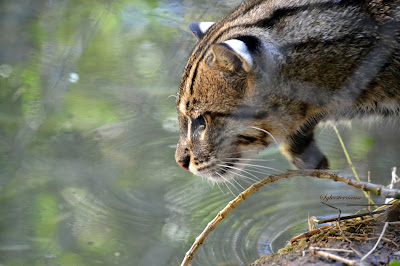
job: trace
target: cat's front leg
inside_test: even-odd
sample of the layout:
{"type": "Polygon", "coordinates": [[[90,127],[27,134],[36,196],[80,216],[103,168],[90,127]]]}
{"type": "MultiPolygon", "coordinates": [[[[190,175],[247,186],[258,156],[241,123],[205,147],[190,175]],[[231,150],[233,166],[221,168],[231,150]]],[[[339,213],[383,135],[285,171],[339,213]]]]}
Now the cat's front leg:
{"type": "Polygon", "coordinates": [[[328,161],[324,154],[320,151],[314,138],[314,127],[310,127],[305,130],[298,131],[294,134],[290,136],[287,140],[282,143],[281,148],[282,152],[290,162],[294,168],[299,169],[327,169],[329,166],[328,161]]]}

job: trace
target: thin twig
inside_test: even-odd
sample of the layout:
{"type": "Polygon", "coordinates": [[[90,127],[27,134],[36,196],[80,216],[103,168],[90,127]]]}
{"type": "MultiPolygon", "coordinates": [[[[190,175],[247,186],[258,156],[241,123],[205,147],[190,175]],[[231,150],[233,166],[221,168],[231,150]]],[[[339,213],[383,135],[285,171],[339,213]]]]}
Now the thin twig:
{"type": "MultiPolygon", "coordinates": [[[[393,188],[394,184],[396,184],[399,180],[399,179],[396,173],[397,168],[395,167],[392,168],[392,174],[391,172],[392,176],[391,183],[387,187],[391,189],[393,188]]],[[[385,201],[385,203],[387,203],[394,199],[391,199],[387,198],[385,201]]]]}
{"type": "Polygon", "coordinates": [[[353,244],[352,242],[349,246],[352,251],[360,258],[362,257],[362,254],[352,246],[353,244]]]}
{"type": "Polygon", "coordinates": [[[226,215],[242,201],[265,185],[281,179],[294,177],[298,176],[319,178],[324,179],[330,179],[336,182],[337,181],[343,182],[351,186],[367,191],[373,192],[384,197],[396,198],[400,199],[400,190],[386,188],[385,186],[364,182],[342,177],[336,174],[318,170],[299,170],[295,171],[288,171],[283,173],[272,175],[252,185],[247,189],[239,194],[234,200],[230,201],[226,207],[218,213],[218,215],[213,219],[196,239],[192,246],[187,253],[180,266],[186,266],[193,258],[195,252],[204,241],[207,236],[226,215]]]}
{"type": "Polygon", "coordinates": [[[314,247],[310,247],[311,250],[329,251],[337,252],[341,252],[354,253],[354,251],[345,249],[340,249],[330,248],[314,247]]]}
{"type": "MultiPolygon", "coordinates": [[[[342,148],[344,152],[348,163],[352,170],[357,181],[360,181],[360,179],[358,175],[352,162],[348,152],[343,141],[339,132],[335,125],[333,125],[333,128],[337,136],[342,148]]],[[[367,192],[363,191],[364,194],[367,199],[368,199],[368,195],[367,192]]],[[[368,202],[374,203],[371,199],[369,199],[370,201],[368,202]]]]}
{"type": "Polygon", "coordinates": [[[379,238],[374,246],[365,256],[361,258],[361,261],[363,261],[371,254],[372,254],[377,247],[380,242],[382,238],[385,233],[386,229],[388,225],[388,222],[385,222],[385,224],[382,230],[382,232],[379,238]]]}
{"type": "Polygon", "coordinates": [[[351,242],[345,235],[340,225],[341,211],[340,209],[329,204],[322,202],[321,203],[323,204],[330,207],[335,209],[339,211],[338,216],[336,220],[337,227],[338,227],[341,234],[345,241],[349,242],[350,244],[351,242]]]}
{"type": "Polygon", "coordinates": [[[334,260],[339,261],[348,265],[359,265],[358,261],[346,259],[337,255],[332,254],[327,252],[315,250],[316,249],[312,249],[310,250],[312,254],[317,255],[330,259],[334,260]]]}
{"type": "MultiPolygon", "coordinates": [[[[340,217],[340,220],[348,220],[350,219],[362,217],[376,215],[374,214],[379,214],[384,212],[387,210],[379,210],[381,211],[376,211],[369,213],[364,213],[353,215],[346,216],[340,217]]],[[[337,220],[337,216],[336,218],[332,218],[323,220],[320,220],[319,219],[318,224],[321,224],[329,222],[335,221],[337,220]]]]}
{"type": "Polygon", "coordinates": [[[343,239],[349,243],[350,245],[350,247],[354,253],[355,253],[360,257],[362,257],[362,254],[358,252],[355,248],[352,247],[352,242],[345,234],[342,229],[340,225],[341,215],[341,211],[340,209],[326,203],[322,202],[320,202],[332,208],[337,209],[339,213],[337,218],[336,219],[336,223],[341,235],[342,235],[343,239]]]}
{"type": "Polygon", "coordinates": [[[396,246],[396,247],[400,247],[399,246],[398,244],[394,242],[390,239],[383,237],[382,236],[382,240],[392,244],[396,246]]]}
{"type": "MultiPolygon", "coordinates": [[[[368,211],[371,212],[371,195],[369,190],[368,193],[368,211]]],[[[370,184],[371,180],[370,175],[370,171],[368,171],[368,180],[367,180],[370,184]]]]}
{"type": "Polygon", "coordinates": [[[290,240],[290,243],[292,243],[300,239],[307,237],[309,237],[317,233],[322,232],[326,229],[330,229],[333,228],[333,225],[326,225],[319,228],[312,230],[309,231],[301,234],[294,237],[290,240]]]}

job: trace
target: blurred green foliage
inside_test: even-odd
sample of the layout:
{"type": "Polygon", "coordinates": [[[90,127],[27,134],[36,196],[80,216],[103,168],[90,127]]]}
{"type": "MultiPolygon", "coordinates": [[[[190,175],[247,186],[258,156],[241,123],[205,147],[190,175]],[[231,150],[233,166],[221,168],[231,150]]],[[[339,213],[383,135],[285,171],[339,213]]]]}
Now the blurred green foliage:
{"type": "MultiPolygon", "coordinates": [[[[146,185],[149,167],[160,167],[164,162],[165,152],[158,153],[158,166],[144,166],[144,160],[154,160],[154,149],[174,143],[174,138],[165,136],[161,118],[175,115],[174,100],[168,101],[169,105],[156,103],[165,100],[175,89],[164,84],[171,84],[170,78],[159,69],[166,64],[162,49],[168,49],[168,44],[177,32],[176,23],[168,24],[165,20],[176,21],[173,13],[167,13],[158,1],[118,0],[87,1],[72,0],[63,2],[39,1],[30,4],[36,7],[28,10],[19,23],[25,34],[15,46],[3,49],[3,53],[17,53],[22,46],[27,55],[23,61],[9,62],[3,66],[0,78],[0,207],[0,262],[9,265],[43,264],[58,265],[93,265],[97,260],[112,264],[122,260],[119,253],[125,246],[119,239],[125,237],[121,227],[132,222],[136,217],[113,220],[114,210],[106,206],[107,199],[93,192],[100,186],[133,188],[146,185]],[[15,243],[8,252],[4,247],[8,243],[15,243]],[[155,134],[164,135],[162,139],[154,139],[155,134]],[[79,189],[71,190],[70,185],[79,186],[79,189]],[[147,129],[153,131],[150,135],[145,133],[147,129]]],[[[145,243],[158,238],[159,229],[144,232],[145,238],[132,254],[140,255],[145,243]]],[[[17,1],[13,3],[0,3],[18,21],[18,13],[12,14],[24,3],[17,1]]],[[[3,36],[12,32],[1,32],[3,36]]]]}

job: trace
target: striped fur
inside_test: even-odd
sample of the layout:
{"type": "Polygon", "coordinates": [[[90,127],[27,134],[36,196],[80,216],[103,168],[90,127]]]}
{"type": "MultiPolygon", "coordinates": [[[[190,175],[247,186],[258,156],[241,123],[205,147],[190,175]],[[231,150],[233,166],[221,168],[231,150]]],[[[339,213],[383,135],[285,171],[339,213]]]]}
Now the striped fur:
{"type": "Polygon", "coordinates": [[[196,174],[219,180],[232,178],[241,168],[237,163],[238,159],[248,158],[277,140],[281,142],[283,151],[295,168],[328,168],[327,159],[319,150],[313,137],[313,129],[321,121],[349,118],[371,114],[398,116],[400,108],[400,0],[256,0],[243,3],[236,10],[216,23],[198,24],[193,23],[190,27],[199,40],[189,59],[183,75],[177,98],[177,107],[180,124],[180,137],[175,155],[177,163],[196,174]]]}

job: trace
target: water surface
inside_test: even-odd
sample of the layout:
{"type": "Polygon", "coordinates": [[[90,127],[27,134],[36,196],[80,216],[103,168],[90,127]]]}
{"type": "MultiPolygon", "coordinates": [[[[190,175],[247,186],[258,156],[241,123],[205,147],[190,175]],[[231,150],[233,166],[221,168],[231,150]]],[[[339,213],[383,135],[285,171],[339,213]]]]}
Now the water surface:
{"type": "MultiPolygon", "coordinates": [[[[121,0],[117,1],[49,0],[28,1],[17,0],[0,2],[0,89],[0,265],[178,265],[196,237],[213,217],[244,187],[251,185],[250,180],[239,180],[240,185],[214,185],[179,168],[173,160],[178,131],[174,99],[186,60],[196,41],[186,26],[191,21],[212,21],[221,17],[236,6],[239,1],[163,1],[121,0]]],[[[254,194],[228,215],[209,236],[196,255],[192,265],[246,265],[262,255],[280,249],[289,238],[305,230],[307,215],[323,217],[335,215],[336,211],[320,204],[320,195],[363,196],[358,190],[329,181],[300,178],[274,183],[254,194]]],[[[359,175],[365,180],[369,170],[375,183],[388,183],[391,169],[400,159],[398,125],[394,122],[363,127],[357,122],[350,128],[340,128],[359,175]]],[[[331,160],[332,168],[345,175],[352,176],[338,141],[331,128],[327,126],[319,131],[318,142],[331,160]]],[[[260,154],[253,163],[277,169],[258,174],[257,178],[288,169],[289,165],[275,146],[260,154]]],[[[335,202],[345,212],[352,213],[360,208],[346,206],[346,202],[335,202]]]]}

